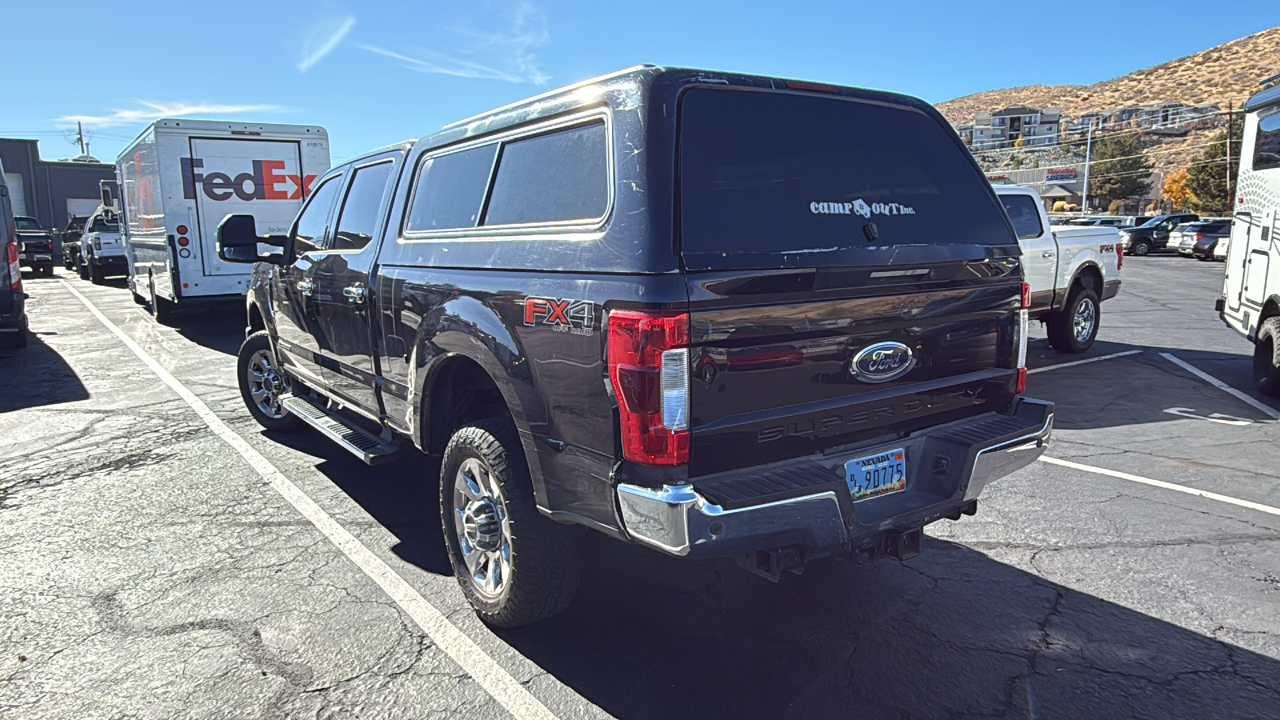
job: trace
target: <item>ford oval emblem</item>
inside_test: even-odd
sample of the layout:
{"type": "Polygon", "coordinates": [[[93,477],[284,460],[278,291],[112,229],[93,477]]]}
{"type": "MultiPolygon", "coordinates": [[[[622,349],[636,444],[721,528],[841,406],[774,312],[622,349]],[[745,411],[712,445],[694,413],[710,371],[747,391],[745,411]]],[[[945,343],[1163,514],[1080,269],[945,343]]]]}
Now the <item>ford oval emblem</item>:
{"type": "Polygon", "coordinates": [[[855,355],[850,363],[850,372],[862,381],[870,383],[880,383],[890,381],[903,376],[914,367],[916,360],[910,347],[902,343],[889,341],[874,344],[864,348],[855,355]]]}

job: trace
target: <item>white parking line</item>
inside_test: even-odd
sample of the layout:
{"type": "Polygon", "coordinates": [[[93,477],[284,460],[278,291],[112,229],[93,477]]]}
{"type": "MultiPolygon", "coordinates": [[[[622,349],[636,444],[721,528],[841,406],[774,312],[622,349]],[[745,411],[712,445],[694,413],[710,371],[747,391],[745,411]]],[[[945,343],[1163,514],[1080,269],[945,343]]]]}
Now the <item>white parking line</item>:
{"type": "Polygon", "coordinates": [[[1046,463],[1144,484],[1242,507],[1273,515],[1280,516],[1280,508],[1185,486],[1126,473],[1041,455],[1040,461],[1046,463]]]}
{"type": "Polygon", "coordinates": [[[209,407],[96,308],[94,304],[63,279],[60,283],[86,306],[89,311],[167,385],[185,401],[215,434],[233,448],[248,464],[403,609],[439,648],[443,650],[513,716],[522,719],[555,719],[555,715],[391,568],[345,529],[299,488],[212,412],[209,407]]]}
{"type": "Polygon", "coordinates": [[[1037,368],[1028,370],[1028,374],[1032,374],[1061,368],[1081,365],[1116,358],[1133,355],[1144,351],[1140,349],[1137,349],[1076,361],[1051,365],[1046,367],[1037,368]]]}
{"type": "Polygon", "coordinates": [[[1195,375],[1203,380],[1264,413],[1275,420],[1280,420],[1280,412],[1266,404],[1210,375],[1169,353],[1163,353],[1159,354],[1167,360],[1195,375]]]}

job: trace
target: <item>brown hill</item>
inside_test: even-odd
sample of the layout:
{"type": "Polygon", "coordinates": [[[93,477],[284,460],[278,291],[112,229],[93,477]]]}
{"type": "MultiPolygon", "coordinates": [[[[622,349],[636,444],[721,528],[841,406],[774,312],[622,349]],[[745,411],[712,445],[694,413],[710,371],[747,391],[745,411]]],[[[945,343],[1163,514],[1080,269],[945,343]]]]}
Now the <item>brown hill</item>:
{"type": "Polygon", "coordinates": [[[1216,102],[1226,111],[1229,100],[1238,108],[1242,101],[1259,89],[1258,83],[1266,77],[1280,71],[1280,25],[1203,51],[1119,77],[1090,85],[1037,85],[981,92],[941,103],[937,106],[949,120],[958,124],[972,123],[975,112],[1020,104],[1043,107],[1060,107],[1064,114],[1074,118],[1085,112],[1169,100],[1193,104],[1216,102]]]}

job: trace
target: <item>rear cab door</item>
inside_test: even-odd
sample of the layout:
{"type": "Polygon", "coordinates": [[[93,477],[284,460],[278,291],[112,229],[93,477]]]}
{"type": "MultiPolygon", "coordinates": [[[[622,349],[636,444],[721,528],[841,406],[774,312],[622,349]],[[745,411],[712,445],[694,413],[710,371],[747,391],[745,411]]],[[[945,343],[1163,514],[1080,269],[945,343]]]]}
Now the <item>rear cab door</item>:
{"type": "Polygon", "coordinates": [[[1054,305],[1058,288],[1058,268],[1061,261],[1060,250],[1055,235],[1047,224],[1038,196],[1030,191],[1001,192],[997,189],[997,194],[1015,230],[1022,253],[1022,263],[1025,280],[1031,287],[1031,310],[1035,314],[1050,310],[1054,305]]]}
{"type": "MultiPolygon", "coordinates": [[[[691,380],[688,399],[691,478],[806,457],[819,457],[904,438],[917,429],[1009,408],[1015,397],[1018,331],[1016,318],[1022,281],[1016,237],[990,185],[956,136],[930,107],[912,100],[694,85],[683,92],[679,107],[679,247],[689,290],[691,380]]],[[[923,480],[906,494],[944,492],[930,487],[926,468],[911,468],[923,480]]]]}
{"type": "Polygon", "coordinates": [[[382,413],[375,385],[372,314],[373,284],[371,277],[393,190],[406,151],[402,149],[361,160],[349,171],[334,221],[334,229],[324,251],[314,254],[313,275],[318,329],[326,342],[319,346],[326,384],[332,393],[375,418],[382,413]]]}

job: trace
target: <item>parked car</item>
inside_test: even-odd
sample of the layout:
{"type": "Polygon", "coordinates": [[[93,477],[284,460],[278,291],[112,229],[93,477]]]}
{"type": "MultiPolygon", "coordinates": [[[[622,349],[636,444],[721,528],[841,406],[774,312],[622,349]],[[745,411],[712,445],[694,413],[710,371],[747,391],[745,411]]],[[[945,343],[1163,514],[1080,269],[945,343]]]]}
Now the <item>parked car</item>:
{"type": "Polygon", "coordinates": [[[1178,225],[1200,220],[1199,216],[1193,213],[1175,214],[1156,216],[1139,226],[1120,230],[1121,243],[1126,253],[1132,255],[1145,256],[1152,252],[1166,249],[1170,233],[1178,225]]]}
{"type": "Polygon", "coordinates": [[[127,275],[128,270],[118,217],[114,212],[104,206],[100,205],[87,221],[85,230],[80,240],[80,257],[79,274],[82,279],[89,280],[95,284],[101,284],[108,275],[127,275]]]}
{"type": "Polygon", "coordinates": [[[2,164],[0,164],[0,254],[0,299],[0,347],[24,347],[28,341],[28,320],[25,310],[25,298],[20,267],[20,252],[10,197],[5,178],[2,164]]]}
{"type": "Polygon", "coordinates": [[[1016,236],[983,173],[941,115],[922,100],[890,93],[716,72],[641,66],[463,120],[420,140],[360,156],[322,175],[294,224],[282,235],[259,235],[252,217],[232,214],[219,225],[219,253],[226,262],[259,262],[247,296],[249,334],[238,356],[238,377],[248,412],[264,427],[282,430],[306,423],[370,464],[411,445],[441,458],[440,507],[448,554],[463,592],[483,620],[497,626],[521,626],[565,609],[578,582],[583,539],[568,525],[580,525],[678,557],[729,557],[770,580],[823,556],[907,558],[917,554],[923,525],[972,513],[984,485],[1038,458],[1052,426],[1052,404],[1023,398],[1028,302],[1016,236]]]}
{"type": "MultiPolygon", "coordinates": [[[[1208,237],[1216,240],[1229,234],[1231,222],[1229,219],[1208,219],[1195,222],[1181,224],[1172,231],[1168,242],[1168,248],[1188,257],[1199,257],[1194,253],[1198,243],[1208,237]]],[[[1211,255],[1212,245],[1208,249],[1211,255]]],[[[1208,256],[1200,259],[1210,259],[1208,256]]]]}
{"type": "Polygon", "coordinates": [[[51,233],[43,228],[35,217],[23,216],[14,216],[13,220],[20,249],[19,260],[20,265],[28,267],[35,273],[49,277],[53,275],[53,238],[51,233]]]}
{"type": "Polygon", "coordinates": [[[1018,236],[1024,273],[1030,288],[1030,317],[1045,323],[1050,344],[1060,352],[1078,353],[1088,350],[1094,342],[1100,325],[1101,302],[1117,295],[1121,282],[1119,275],[1122,266],[1118,231],[1111,227],[1050,225],[1040,195],[1031,188],[1000,184],[995,190],[1018,236]]]}
{"type": "Polygon", "coordinates": [[[73,216],[69,218],[67,226],[63,232],[61,248],[61,255],[62,263],[65,269],[75,271],[79,269],[80,248],[79,241],[83,234],[86,221],[88,220],[88,216],[73,216]]]}

